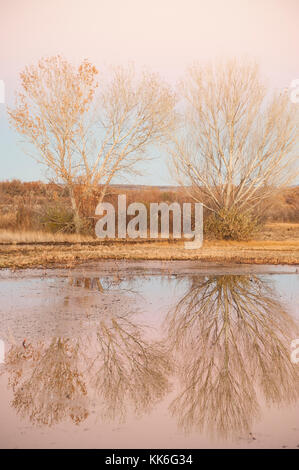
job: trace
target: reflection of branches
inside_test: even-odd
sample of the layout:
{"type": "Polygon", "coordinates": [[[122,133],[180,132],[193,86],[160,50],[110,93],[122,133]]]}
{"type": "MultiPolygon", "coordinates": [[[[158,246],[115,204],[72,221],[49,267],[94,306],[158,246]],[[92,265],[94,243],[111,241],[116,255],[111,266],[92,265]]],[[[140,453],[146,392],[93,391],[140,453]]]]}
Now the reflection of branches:
{"type": "Polygon", "coordinates": [[[34,349],[31,344],[28,348],[23,346],[19,346],[15,344],[10,348],[6,355],[5,362],[5,369],[9,374],[9,386],[15,391],[26,374],[31,373],[29,372],[32,368],[32,364],[35,364],[41,356],[41,352],[43,347],[43,343],[37,343],[34,349]]]}
{"type": "Polygon", "coordinates": [[[295,401],[298,397],[298,378],[296,369],[290,360],[289,347],[292,335],[296,326],[276,297],[272,288],[263,280],[255,276],[224,275],[209,277],[194,277],[190,288],[169,318],[169,337],[174,347],[182,351],[183,364],[181,377],[184,389],[171,405],[172,412],[179,417],[180,423],[187,429],[195,425],[200,429],[207,428],[226,437],[231,433],[248,431],[253,420],[259,412],[257,396],[259,390],[267,401],[278,404],[295,401]]]}
{"type": "Polygon", "coordinates": [[[145,339],[146,332],[144,326],[138,324],[132,319],[133,313],[123,313],[129,305],[124,301],[118,308],[123,312],[118,315],[106,311],[97,325],[95,334],[74,339],[54,338],[50,344],[40,343],[23,344],[22,346],[12,346],[7,354],[5,367],[9,375],[9,384],[15,394],[11,405],[24,417],[28,417],[33,424],[53,425],[68,417],[77,424],[85,420],[89,413],[90,393],[94,389],[101,401],[102,415],[110,419],[124,418],[129,406],[133,407],[134,411],[140,414],[149,410],[152,404],[164,396],[168,389],[168,375],[171,369],[169,357],[162,345],[145,339]]]}
{"type": "Polygon", "coordinates": [[[97,392],[103,399],[105,414],[108,418],[124,417],[128,406],[132,405],[135,411],[139,413],[147,411],[155,401],[162,398],[169,388],[167,377],[171,369],[170,362],[165,349],[161,344],[148,342],[144,338],[145,334],[144,327],[132,322],[130,315],[126,314],[120,317],[107,317],[100,322],[96,335],[96,344],[97,354],[90,367],[93,375],[93,382],[97,392]]]}
{"type": "Polygon", "coordinates": [[[77,369],[78,351],[76,347],[69,339],[54,338],[49,347],[43,347],[40,343],[39,347],[34,348],[30,345],[24,352],[15,348],[10,351],[7,362],[11,370],[20,360],[12,383],[14,390],[14,398],[12,404],[22,416],[29,416],[32,424],[49,425],[57,423],[68,416],[77,424],[86,419],[88,415],[86,399],[87,390],[82,376],[77,369]],[[26,368],[24,363],[27,359],[26,368]]]}
{"type": "Polygon", "coordinates": [[[127,286],[123,285],[123,281],[119,275],[115,274],[112,278],[109,277],[100,279],[99,277],[75,277],[77,278],[69,277],[69,285],[75,287],[82,287],[89,290],[96,290],[102,293],[114,290],[116,290],[116,288],[123,293],[137,294],[137,292],[127,286]]]}

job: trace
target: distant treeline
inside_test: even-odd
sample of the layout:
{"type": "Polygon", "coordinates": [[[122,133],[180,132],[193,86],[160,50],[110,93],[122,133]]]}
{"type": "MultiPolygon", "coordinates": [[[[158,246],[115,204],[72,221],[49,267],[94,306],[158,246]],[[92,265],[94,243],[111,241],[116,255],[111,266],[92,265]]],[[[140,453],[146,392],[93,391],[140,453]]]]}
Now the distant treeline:
{"type": "MultiPolygon", "coordinates": [[[[38,230],[43,229],[54,230],[65,225],[67,231],[72,231],[72,217],[67,188],[53,183],[44,183],[39,181],[27,182],[22,182],[18,180],[0,182],[0,229],[21,230],[38,230]]],[[[113,204],[117,210],[117,196],[124,193],[127,197],[127,204],[134,202],[143,202],[146,206],[153,202],[164,202],[168,203],[177,202],[181,204],[185,202],[195,202],[186,192],[184,187],[168,186],[111,185],[104,200],[113,204]]],[[[261,210],[260,215],[262,222],[299,222],[299,185],[276,192],[273,196],[261,210]]],[[[85,232],[93,233],[95,211],[101,192],[101,186],[98,191],[94,191],[87,196],[79,184],[75,191],[82,218],[85,222],[85,232]]],[[[205,211],[205,217],[209,217],[209,211],[205,211]]]]}

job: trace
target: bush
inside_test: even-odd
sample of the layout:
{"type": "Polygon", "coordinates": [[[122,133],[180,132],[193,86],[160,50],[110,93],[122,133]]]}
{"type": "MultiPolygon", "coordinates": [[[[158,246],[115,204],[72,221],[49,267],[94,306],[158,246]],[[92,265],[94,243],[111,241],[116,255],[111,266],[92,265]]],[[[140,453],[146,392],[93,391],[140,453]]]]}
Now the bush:
{"type": "MultiPolygon", "coordinates": [[[[76,231],[75,227],[74,214],[72,210],[63,206],[59,205],[51,206],[44,207],[44,211],[40,218],[40,222],[43,226],[45,230],[54,233],[60,232],[67,233],[75,233],[76,231]]],[[[80,218],[80,234],[91,234],[93,226],[91,222],[84,218],[80,218]]]]}
{"type": "Polygon", "coordinates": [[[54,233],[58,232],[71,233],[75,233],[75,228],[73,212],[69,209],[62,206],[57,205],[55,206],[49,206],[44,208],[43,213],[40,218],[40,223],[44,226],[45,230],[54,233]]]}
{"type": "Polygon", "coordinates": [[[204,229],[205,233],[213,236],[218,239],[243,240],[248,240],[261,228],[261,224],[259,218],[247,212],[243,213],[235,209],[221,209],[220,211],[209,216],[204,224],[204,229]]]}

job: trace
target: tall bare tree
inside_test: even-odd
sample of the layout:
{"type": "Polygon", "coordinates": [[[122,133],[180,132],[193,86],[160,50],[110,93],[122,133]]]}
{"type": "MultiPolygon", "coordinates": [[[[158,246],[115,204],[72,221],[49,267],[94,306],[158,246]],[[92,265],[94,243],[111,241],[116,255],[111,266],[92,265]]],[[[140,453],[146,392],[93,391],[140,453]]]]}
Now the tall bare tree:
{"type": "Polygon", "coordinates": [[[82,62],[78,67],[73,66],[61,57],[57,56],[43,59],[39,61],[37,66],[28,66],[21,74],[21,88],[17,95],[15,108],[8,110],[11,124],[21,135],[25,136],[31,145],[30,153],[41,163],[45,164],[54,174],[55,182],[61,182],[67,186],[74,214],[76,229],[79,230],[79,214],[75,196],[75,185],[79,172],[81,160],[81,155],[74,148],[74,143],[77,139],[85,116],[88,112],[93,99],[96,87],[96,78],[97,70],[87,61],[82,62]]]}
{"type": "Polygon", "coordinates": [[[82,131],[80,142],[82,146],[79,150],[82,155],[84,166],[85,185],[87,189],[96,187],[100,183],[103,189],[102,194],[103,199],[108,186],[116,176],[136,175],[140,173],[138,163],[149,157],[148,152],[150,147],[165,140],[170,130],[174,128],[175,120],[174,108],[175,104],[175,97],[169,86],[160,80],[158,75],[146,71],[139,77],[135,74],[134,67],[114,67],[107,80],[102,80],[98,97],[95,108],[95,115],[93,121],[95,125],[90,132],[82,131]]]}
{"type": "Polygon", "coordinates": [[[141,77],[137,77],[132,67],[117,67],[113,68],[108,80],[102,77],[97,81],[97,70],[90,62],[84,61],[77,68],[62,57],[58,56],[40,60],[37,66],[28,66],[21,75],[21,89],[18,93],[15,107],[8,110],[11,123],[32,145],[35,157],[52,171],[57,182],[63,182],[68,188],[75,217],[76,230],[79,231],[80,225],[78,202],[75,197],[75,187],[78,182],[88,192],[102,185],[102,199],[108,186],[115,177],[126,174],[134,174],[138,171],[136,165],[146,157],[149,146],[160,141],[169,131],[173,124],[175,98],[168,85],[162,82],[157,75],[145,71],[141,77]],[[99,94],[95,92],[99,85],[99,94]]]}
{"type": "Polygon", "coordinates": [[[298,106],[294,105],[285,93],[268,93],[259,76],[259,69],[257,64],[230,62],[216,66],[211,65],[204,67],[196,65],[190,68],[180,88],[184,104],[183,115],[183,124],[180,132],[173,137],[173,144],[170,151],[175,175],[180,183],[191,187],[192,196],[199,201],[204,197],[207,206],[214,212],[234,210],[240,213],[250,212],[259,205],[262,200],[270,196],[277,187],[288,184],[298,175],[298,157],[299,153],[298,138],[298,106]]]}

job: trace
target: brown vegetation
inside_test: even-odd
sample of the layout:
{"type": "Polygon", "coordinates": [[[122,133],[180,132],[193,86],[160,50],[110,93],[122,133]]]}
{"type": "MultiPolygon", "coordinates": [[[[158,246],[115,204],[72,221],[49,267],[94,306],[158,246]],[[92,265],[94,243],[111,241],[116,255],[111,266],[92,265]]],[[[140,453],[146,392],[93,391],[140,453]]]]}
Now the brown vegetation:
{"type": "MultiPolygon", "coordinates": [[[[0,268],[8,268],[15,269],[20,268],[62,266],[72,267],[77,264],[88,261],[94,261],[106,259],[133,260],[197,260],[201,262],[230,263],[267,264],[278,264],[299,265],[299,224],[296,225],[296,234],[297,238],[276,240],[262,240],[245,242],[227,241],[213,241],[205,240],[202,248],[198,250],[186,250],[181,242],[162,240],[152,242],[146,241],[142,242],[130,241],[99,242],[84,240],[72,241],[69,237],[79,237],[75,235],[67,235],[69,241],[61,242],[26,242],[20,243],[12,241],[0,244],[0,268]]],[[[7,232],[5,241],[9,241],[9,233],[7,232]]]]}
{"type": "MultiPolygon", "coordinates": [[[[0,182],[0,229],[15,231],[25,231],[66,232],[71,233],[75,228],[51,225],[51,220],[47,219],[47,214],[55,209],[60,214],[63,207],[67,226],[71,209],[66,188],[51,183],[33,182],[22,182],[18,180],[10,181],[0,182]]],[[[117,198],[119,194],[127,194],[127,205],[135,201],[142,202],[147,206],[152,202],[180,203],[193,201],[182,188],[171,187],[167,189],[156,187],[143,187],[111,186],[110,190],[105,197],[105,202],[111,202],[117,210],[117,198]]],[[[259,215],[259,219],[264,223],[273,222],[299,223],[299,185],[275,193],[263,208],[259,215]]],[[[101,188],[88,197],[83,197],[81,188],[78,184],[75,191],[81,216],[86,222],[83,234],[93,236],[94,234],[95,209],[101,194],[101,188]]],[[[205,220],[209,216],[209,212],[205,211],[205,220]]]]}
{"type": "MultiPolygon", "coordinates": [[[[159,259],[163,260],[182,259],[195,259],[203,261],[267,264],[299,264],[299,188],[295,187],[280,192],[265,208],[262,219],[263,225],[261,231],[255,235],[255,240],[243,241],[216,240],[212,233],[206,233],[202,250],[184,250],[181,240],[149,240],[137,241],[127,240],[101,241],[95,238],[94,229],[94,212],[97,202],[97,193],[87,200],[82,198],[80,206],[81,216],[90,223],[83,234],[68,233],[73,229],[67,230],[45,222],[45,215],[50,208],[59,208],[70,209],[67,192],[62,188],[51,183],[33,182],[22,183],[15,181],[0,183],[0,268],[21,268],[39,266],[64,265],[71,266],[88,260],[111,259],[159,259]]],[[[112,186],[104,200],[113,203],[117,209],[117,194],[126,194],[128,204],[134,201],[140,201],[147,205],[151,202],[187,202],[186,195],[182,188],[176,188],[122,187],[112,186]]],[[[78,200],[80,200],[80,187],[77,191],[78,200]]],[[[208,212],[204,216],[207,223],[208,212]]]]}

